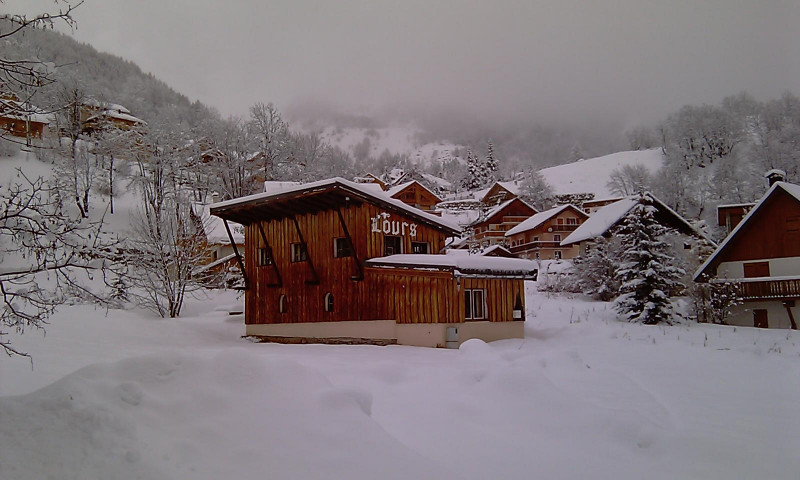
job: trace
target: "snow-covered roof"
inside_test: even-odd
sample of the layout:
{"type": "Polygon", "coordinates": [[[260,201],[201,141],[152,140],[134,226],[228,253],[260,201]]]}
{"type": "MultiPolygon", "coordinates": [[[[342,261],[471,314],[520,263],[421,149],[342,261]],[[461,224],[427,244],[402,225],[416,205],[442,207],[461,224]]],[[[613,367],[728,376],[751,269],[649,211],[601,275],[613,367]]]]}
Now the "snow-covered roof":
{"type": "Polygon", "coordinates": [[[315,191],[321,191],[338,188],[351,192],[356,196],[393,208],[424,222],[451,231],[448,233],[456,233],[462,231],[458,225],[450,221],[428,213],[391,197],[376,184],[359,184],[339,177],[332,178],[298,185],[288,186],[283,189],[246,196],[213,204],[210,206],[212,215],[224,214],[231,207],[250,205],[262,205],[278,199],[315,191]]]}
{"type": "Polygon", "coordinates": [[[408,187],[415,183],[434,197],[439,201],[441,201],[441,198],[421,183],[416,180],[412,180],[392,187],[385,192],[391,197],[396,195],[408,187]]]}
{"type": "Polygon", "coordinates": [[[422,177],[429,182],[430,182],[445,190],[451,190],[453,186],[452,183],[440,177],[430,174],[425,173],[421,173],[422,177]]]}
{"type": "Polygon", "coordinates": [[[486,215],[478,218],[471,224],[473,225],[481,223],[488,221],[498,214],[504,209],[514,202],[520,202],[532,209],[533,212],[537,212],[536,208],[532,206],[520,198],[518,197],[514,197],[500,204],[488,211],[486,215]]]}
{"type": "Polygon", "coordinates": [[[582,210],[570,204],[566,204],[535,214],[506,232],[505,235],[506,237],[530,230],[535,229],[547,221],[564,211],[570,208],[580,213],[583,217],[587,216],[582,210]]]}
{"type": "Polygon", "coordinates": [[[23,103],[15,100],[5,99],[0,99],[0,116],[17,120],[48,124],[51,120],[51,115],[46,114],[43,110],[36,107],[23,105],[23,103]]]}
{"type": "Polygon", "coordinates": [[[496,252],[505,254],[511,256],[511,252],[501,244],[495,244],[490,246],[481,252],[480,255],[489,256],[496,252]]]}
{"type": "Polygon", "coordinates": [[[564,246],[595,238],[602,235],[610,228],[621,220],[640,200],[638,196],[631,196],[600,208],[594,213],[574,231],[560,243],[564,246]]]}
{"type": "Polygon", "coordinates": [[[448,255],[426,254],[400,254],[366,260],[365,264],[369,266],[375,266],[409,268],[434,268],[454,270],[458,274],[475,274],[514,275],[529,276],[537,272],[539,267],[537,262],[530,260],[514,258],[508,258],[478,255],[448,255]]]}
{"type": "MultiPolygon", "coordinates": [[[[194,212],[201,218],[203,227],[208,243],[212,245],[230,245],[230,239],[225,228],[224,223],[222,218],[211,215],[209,205],[205,205],[201,203],[197,203],[193,205],[194,212]]],[[[229,222],[229,226],[233,237],[237,245],[243,245],[245,240],[244,235],[244,226],[234,222],[229,222]]]]}
{"type": "Polygon", "coordinates": [[[743,203],[725,204],[721,204],[717,206],[717,209],[728,208],[743,208],[752,207],[757,204],[755,202],[751,202],[749,203],[743,203]]]}
{"type": "Polygon", "coordinates": [[[640,203],[646,203],[651,204],[670,217],[680,226],[680,230],[704,239],[713,245],[713,243],[709,238],[699,231],[680,215],[650,193],[645,193],[627,197],[619,201],[600,208],[561,242],[562,247],[592,239],[604,234],[613,226],[617,224],[633,207],[640,203]]]}
{"type": "Polygon", "coordinates": [[[800,202],[800,185],[783,182],[775,182],[767,192],[744,217],[724,240],[702,265],[698,269],[695,273],[694,278],[695,282],[701,276],[716,259],[739,234],[744,227],[757,213],[765,203],[768,198],[774,194],[779,189],[785,192],[800,202]]]}
{"type": "Polygon", "coordinates": [[[301,182],[291,181],[264,181],[264,192],[278,192],[296,186],[301,185],[301,182]]]}
{"type": "Polygon", "coordinates": [[[109,118],[119,120],[146,125],[147,123],[143,120],[130,114],[114,110],[105,110],[97,114],[90,117],[86,120],[87,122],[98,119],[109,118]]]}

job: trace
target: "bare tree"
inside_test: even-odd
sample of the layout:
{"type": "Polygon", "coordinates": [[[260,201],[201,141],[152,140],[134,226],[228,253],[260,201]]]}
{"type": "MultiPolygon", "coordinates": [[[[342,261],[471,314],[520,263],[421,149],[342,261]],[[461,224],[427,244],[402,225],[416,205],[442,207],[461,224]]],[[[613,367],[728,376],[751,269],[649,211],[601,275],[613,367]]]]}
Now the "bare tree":
{"type": "Polygon", "coordinates": [[[615,194],[623,196],[631,195],[645,191],[650,190],[652,181],[650,173],[644,165],[638,164],[633,165],[625,165],[612,171],[610,175],[610,179],[607,185],[610,191],[615,194]]]}
{"type": "Polygon", "coordinates": [[[288,126],[275,106],[271,103],[265,104],[257,103],[250,108],[250,125],[258,141],[259,152],[262,158],[264,176],[264,180],[273,179],[275,166],[284,160],[288,135],[288,126]]]}

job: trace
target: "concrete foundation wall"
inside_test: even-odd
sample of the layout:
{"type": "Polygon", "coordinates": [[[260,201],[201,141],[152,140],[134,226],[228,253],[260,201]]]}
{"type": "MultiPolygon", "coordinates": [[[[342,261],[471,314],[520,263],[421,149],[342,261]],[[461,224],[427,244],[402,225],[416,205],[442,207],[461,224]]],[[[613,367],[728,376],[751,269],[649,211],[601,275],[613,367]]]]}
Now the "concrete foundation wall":
{"type": "Polygon", "coordinates": [[[458,328],[458,345],[469,339],[478,338],[488,342],[512,338],[524,338],[524,321],[506,322],[473,321],[462,323],[448,324],[444,323],[430,324],[398,324],[393,320],[379,320],[375,321],[355,321],[278,324],[256,324],[246,325],[247,336],[321,339],[349,339],[378,340],[405,345],[429,347],[445,347],[448,326],[458,328]]]}
{"type": "MultiPolygon", "coordinates": [[[[758,302],[746,302],[735,309],[733,313],[727,320],[730,325],[754,327],[754,321],[753,310],[759,309],[763,309],[767,310],[769,328],[787,329],[792,328],[787,311],[781,301],[760,301],[758,302]]],[[[790,308],[796,323],[800,323],[800,301],[796,301],[795,306],[790,308]]]]}

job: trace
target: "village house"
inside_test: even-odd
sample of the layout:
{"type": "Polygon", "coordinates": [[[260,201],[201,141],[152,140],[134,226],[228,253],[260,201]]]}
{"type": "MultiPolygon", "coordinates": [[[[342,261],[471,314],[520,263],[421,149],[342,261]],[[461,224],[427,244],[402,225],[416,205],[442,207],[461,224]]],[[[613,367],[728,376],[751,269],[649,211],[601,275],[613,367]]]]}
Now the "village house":
{"type": "Polygon", "coordinates": [[[519,259],[439,254],[447,238],[461,235],[456,225],[394,199],[377,189],[338,178],[334,178],[214,204],[210,208],[211,214],[244,226],[245,242],[244,259],[238,257],[245,278],[245,314],[246,334],[268,341],[393,344],[455,347],[471,337],[487,341],[523,337],[524,303],[523,280],[535,276],[537,263],[519,259]]]}
{"type": "MultiPolygon", "coordinates": [[[[656,208],[655,219],[662,225],[669,228],[679,236],[672,240],[681,244],[675,246],[677,250],[685,250],[689,252],[697,252],[697,248],[700,244],[715,245],[712,241],[692,226],[689,222],[650,193],[643,193],[630,196],[601,208],[594,213],[565,238],[560,242],[563,248],[578,246],[578,256],[585,255],[594,243],[596,238],[602,236],[607,238],[611,236],[614,228],[621,224],[626,217],[639,204],[651,205],[656,208]]],[[[684,257],[688,258],[695,253],[687,253],[684,257]]]]}
{"type": "Polygon", "coordinates": [[[488,205],[495,206],[514,198],[518,197],[520,189],[517,181],[499,182],[496,182],[481,196],[480,200],[483,204],[488,205]]]}
{"type": "Polygon", "coordinates": [[[367,173],[366,175],[359,177],[352,178],[355,183],[367,184],[374,183],[380,185],[382,190],[387,190],[387,184],[378,176],[371,173],[367,173]]]}
{"type": "Polygon", "coordinates": [[[414,180],[392,187],[387,190],[387,194],[391,197],[399,200],[411,206],[427,211],[432,211],[437,204],[442,202],[442,199],[418,181],[414,180]]]}
{"type": "Polygon", "coordinates": [[[518,257],[531,259],[552,260],[571,259],[578,255],[578,245],[561,246],[561,242],[568,235],[577,229],[589,216],[582,210],[572,205],[562,205],[534,215],[522,222],[505,233],[506,243],[511,253],[518,257]]]}
{"type": "Polygon", "coordinates": [[[0,95],[0,128],[10,135],[21,138],[32,139],[41,139],[50,121],[49,116],[45,114],[38,108],[24,104],[17,96],[11,93],[4,93],[0,95]]]}
{"type": "Polygon", "coordinates": [[[597,199],[587,200],[582,202],[581,207],[585,213],[590,215],[594,213],[601,208],[605,206],[616,202],[622,199],[624,197],[610,197],[612,198],[597,199]]]}
{"type": "Polygon", "coordinates": [[[517,197],[513,197],[489,210],[486,214],[481,216],[470,225],[473,233],[468,242],[484,248],[497,244],[504,244],[506,239],[504,234],[531,216],[538,213],[536,209],[517,197]]]}
{"type": "Polygon", "coordinates": [[[797,329],[797,322],[800,315],[800,226],[800,185],[771,180],[772,185],[765,195],[739,223],[706,261],[697,270],[694,279],[699,282],[721,282],[732,283],[743,303],[735,308],[728,320],[729,324],[767,328],[788,328],[797,329]]]}
{"type": "Polygon", "coordinates": [[[717,206],[717,212],[718,226],[725,227],[726,234],[730,234],[735,227],[739,224],[744,217],[755,205],[755,203],[740,203],[738,204],[725,204],[717,206]]]}
{"type": "Polygon", "coordinates": [[[122,105],[97,101],[93,99],[88,99],[81,106],[80,113],[82,129],[84,133],[91,134],[111,126],[118,129],[127,130],[139,126],[144,126],[148,124],[145,121],[132,115],[130,111],[122,105]]]}

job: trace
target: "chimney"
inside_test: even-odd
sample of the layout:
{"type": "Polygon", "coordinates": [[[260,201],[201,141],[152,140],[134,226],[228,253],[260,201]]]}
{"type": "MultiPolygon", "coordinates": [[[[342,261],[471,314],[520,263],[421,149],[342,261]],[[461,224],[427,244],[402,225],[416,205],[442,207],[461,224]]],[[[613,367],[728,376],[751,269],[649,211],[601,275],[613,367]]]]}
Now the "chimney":
{"type": "Polygon", "coordinates": [[[211,198],[212,203],[217,203],[220,201],[220,197],[218,192],[213,192],[211,198]]]}
{"type": "Polygon", "coordinates": [[[769,185],[771,188],[775,183],[780,181],[784,181],[786,174],[784,171],[777,169],[773,169],[766,172],[764,176],[768,179],[769,185]]]}

